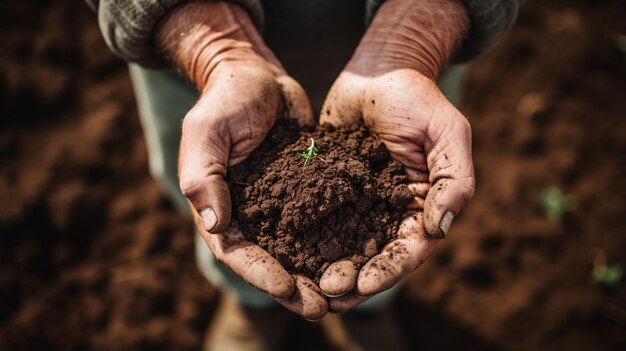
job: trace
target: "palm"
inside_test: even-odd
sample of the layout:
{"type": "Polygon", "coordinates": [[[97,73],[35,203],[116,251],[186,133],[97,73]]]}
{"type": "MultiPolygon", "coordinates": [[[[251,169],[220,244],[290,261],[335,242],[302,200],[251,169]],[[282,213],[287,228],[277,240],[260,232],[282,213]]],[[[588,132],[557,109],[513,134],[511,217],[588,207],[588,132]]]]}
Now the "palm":
{"type": "Polygon", "coordinates": [[[384,142],[393,157],[405,165],[416,199],[407,210],[407,217],[402,223],[396,240],[390,243],[358,272],[352,267],[342,266],[342,275],[352,277],[346,280],[329,273],[319,285],[326,292],[331,286],[342,286],[343,290],[330,289],[334,297],[331,301],[331,310],[345,311],[373,295],[391,287],[407,274],[419,266],[429,255],[437,243],[431,238],[441,238],[446,234],[451,221],[473,194],[474,181],[471,154],[469,125],[465,117],[448,102],[433,82],[416,71],[408,69],[400,69],[373,77],[360,76],[350,72],[343,72],[332,87],[324,106],[321,121],[336,125],[363,122],[384,142]],[[354,282],[351,286],[346,281],[354,282]]]}

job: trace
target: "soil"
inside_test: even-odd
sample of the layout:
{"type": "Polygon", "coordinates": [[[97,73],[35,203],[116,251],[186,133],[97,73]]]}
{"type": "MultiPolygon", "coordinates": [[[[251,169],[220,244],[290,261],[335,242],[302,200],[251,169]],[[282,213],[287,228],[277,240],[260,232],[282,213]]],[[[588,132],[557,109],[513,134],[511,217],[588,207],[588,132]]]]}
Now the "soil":
{"type": "MultiPolygon", "coordinates": [[[[626,3],[618,0],[594,1],[530,1],[526,2],[511,33],[487,55],[473,64],[467,77],[466,99],[460,110],[471,119],[477,186],[476,196],[453,223],[449,233],[422,267],[410,276],[392,310],[413,350],[626,350],[626,280],[610,289],[591,280],[594,257],[603,252],[609,264],[626,266],[626,168],[623,161],[626,154],[626,64],[624,45],[626,3]],[[550,185],[576,197],[577,205],[558,223],[550,222],[537,204],[537,197],[550,185]]],[[[126,66],[108,51],[99,32],[96,19],[84,5],[68,1],[0,1],[0,315],[0,350],[198,350],[220,295],[196,270],[193,251],[193,223],[187,216],[177,213],[149,174],[146,151],[126,66]]],[[[329,350],[316,324],[295,320],[289,332],[285,350],[329,350]]]]}
{"type": "Polygon", "coordinates": [[[229,182],[235,219],[246,238],[264,248],[291,273],[304,275],[318,282],[327,267],[340,258],[350,259],[358,269],[395,237],[405,207],[414,197],[406,184],[406,177],[402,165],[391,158],[383,143],[371,135],[365,126],[359,125],[337,128],[325,124],[312,133],[299,133],[296,125],[282,121],[273,128],[265,142],[245,161],[229,170],[229,182]],[[319,154],[306,160],[301,155],[311,143],[311,137],[319,154]]]}

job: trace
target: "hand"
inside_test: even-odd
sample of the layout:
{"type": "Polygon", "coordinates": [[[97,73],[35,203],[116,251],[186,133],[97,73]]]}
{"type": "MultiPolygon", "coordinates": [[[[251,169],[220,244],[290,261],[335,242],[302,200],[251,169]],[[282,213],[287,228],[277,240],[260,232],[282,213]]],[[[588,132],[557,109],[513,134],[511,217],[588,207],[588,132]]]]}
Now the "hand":
{"type": "Polygon", "coordinates": [[[311,125],[313,121],[310,104],[303,89],[287,73],[263,42],[243,10],[233,4],[208,2],[189,2],[172,10],[158,29],[157,40],[201,91],[200,99],[183,120],[179,160],[179,174],[181,190],[190,203],[197,227],[215,257],[253,286],[267,293],[289,309],[308,319],[319,319],[328,311],[327,302],[315,284],[301,276],[293,277],[266,251],[246,240],[236,224],[231,222],[230,190],[224,180],[228,166],[242,161],[262,142],[279,115],[296,119],[302,125],[311,125]]]}
{"type": "Polygon", "coordinates": [[[471,133],[468,121],[440,92],[434,81],[467,28],[467,17],[461,4],[454,0],[429,0],[421,1],[389,0],[382,5],[355,54],[334,84],[325,101],[320,122],[338,125],[362,121],[384,142],[392,157],[404,164],[416,197],[399,229],[398,238],[390,243],[358,272],[345,261],[336,262],[328,268],[320,282],[321,289],[330,297],[331,311],[346,311],[369,297],[389,288],[424,262],[436,245],[436,240],[445,237],[453,219],[472,196],[474,191],[474,178],[471,151],[471,133]]]}

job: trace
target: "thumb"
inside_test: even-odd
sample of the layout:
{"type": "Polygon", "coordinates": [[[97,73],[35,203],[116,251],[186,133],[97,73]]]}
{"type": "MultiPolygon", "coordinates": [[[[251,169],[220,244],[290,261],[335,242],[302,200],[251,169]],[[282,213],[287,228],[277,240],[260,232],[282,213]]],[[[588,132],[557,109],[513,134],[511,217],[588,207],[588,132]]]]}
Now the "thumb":
{"type": "Polygon", "coordinates": [[[424,205],[424,217],[426,233],[430,236],[438,239],[446,237],[452,221],[474,194],[475,184],[471,150],[471,130],[468,120],[450,104],[449,108],[454,112],[435,122],[437,126],[431,126],[436,137],[430,149],[426,150],[427,156],[427,162],[430,174],[429,179],[431,187],[427,194],[424,205]]]}
{"type": "Polygon", "coordinates": [[[209,120],[196,118],[192,115],[188,115],[183,122],[183,132],[181,143],[179,161],[179,169],[180,187],[183,194],[190,202],[193,208],[201,218],[205,230],[213,234],[222,232],[229,227],[231,215],[231,200],[229,190],[225,180],[229,150],[229,146],[226,142],[227,138],[220,136],[220,128],[209,120]]]}

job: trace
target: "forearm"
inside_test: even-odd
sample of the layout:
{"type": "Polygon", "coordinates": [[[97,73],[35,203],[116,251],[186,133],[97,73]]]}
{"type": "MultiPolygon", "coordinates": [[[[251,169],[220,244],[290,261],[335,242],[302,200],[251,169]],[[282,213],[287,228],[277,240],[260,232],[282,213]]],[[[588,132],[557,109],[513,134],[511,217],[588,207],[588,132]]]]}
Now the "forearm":
{"type": "Polygon", "coordinates": [[[158,25],[155,32],[155,39],[157,47],[168,55],[171,61],[179,67],[199,89],[203,90],[208,84],[211,74],[221,62],[254,62],[263,61],[269,63],[276,71],[281,71],[282,67],[274,55],[265,44],[245,11],[236,5],[224,2],[190,1],[171,10],[158,25]]]}
{"type": "Polygon", "coordinates": [[[349,64],[346,69],[360,74],[375,75],[382,74],[393,70],[406,68],[416,70],[431,79],[435,80],[447,63],[459,43],[467,33],[469,25],[469,19],[466,9],[459,0],[387,0],[378,11],[349,64]]]}

